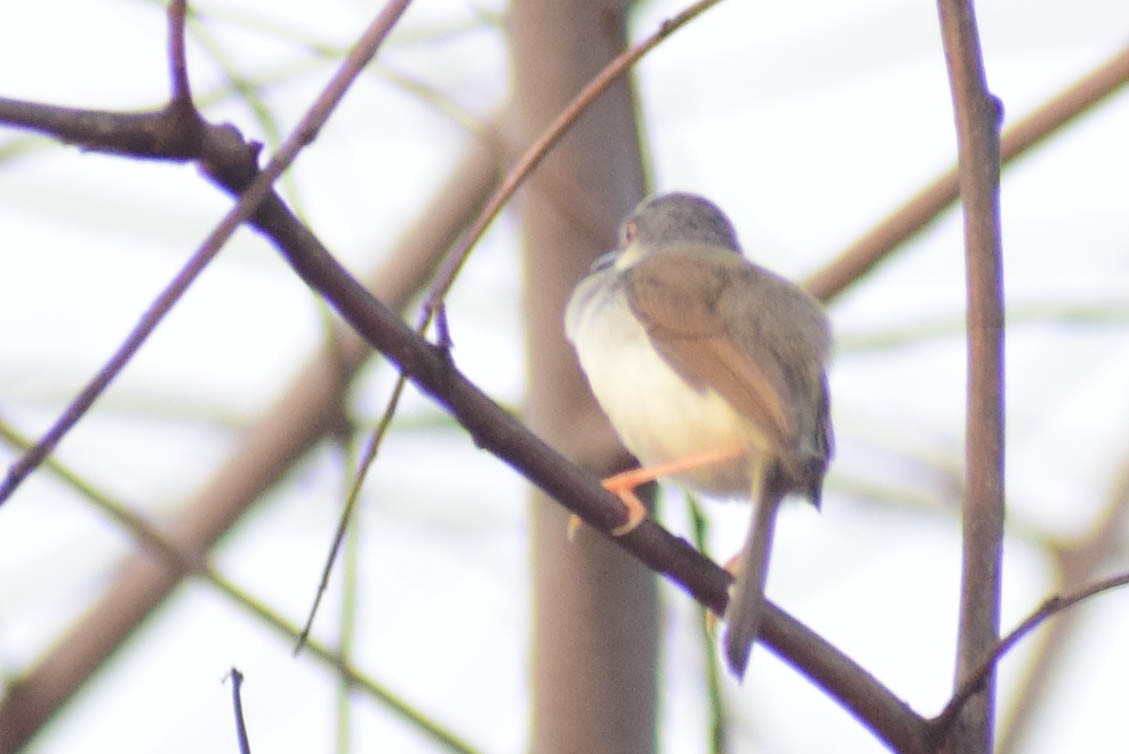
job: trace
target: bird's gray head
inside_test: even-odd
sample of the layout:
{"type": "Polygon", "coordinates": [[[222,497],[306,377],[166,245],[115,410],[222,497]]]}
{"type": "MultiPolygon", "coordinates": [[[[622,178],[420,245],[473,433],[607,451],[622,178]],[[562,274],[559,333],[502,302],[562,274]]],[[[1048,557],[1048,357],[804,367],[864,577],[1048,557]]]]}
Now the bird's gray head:
{"type": "Polygon", "coordinates": [[[636,241],[652,249],[671,243],[696,242],[707,243],[740,251],[734,228],[723,212],[713,203],[697,195],[686,193],[669,193],[650,198],[641,203],[626,220],[621,229],[621,238],[625,246],[636,241]]]}

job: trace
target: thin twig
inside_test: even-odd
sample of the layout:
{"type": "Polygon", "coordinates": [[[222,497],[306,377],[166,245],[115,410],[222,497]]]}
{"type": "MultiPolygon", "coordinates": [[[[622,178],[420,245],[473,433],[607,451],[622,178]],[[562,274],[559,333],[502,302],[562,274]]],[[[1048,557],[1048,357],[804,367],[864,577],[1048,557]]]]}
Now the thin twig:
{"type": "Polygon", "coordinates": [[[376,428],[366,444],[358,470],[354,476],[344,506],[340,515],[330,549],[325,561],[317,589],[305,623],[293,650],[295,656],[299,653],[309,637],[318,609],[327,589],[333,566],[343,541],[369,470],[376,457],[390,426],[406,385],[406,380],[401,373],[398,377],[387,405],[376,428]]]}
{"type": "MultiPolygon", "coordinates": [[[[1106,502],[1101,513],[1084,536],[1068,543],[1051,543],[1050,548],[1054,554],[1060,582],[1065,590],[1091,582],[1097,569],[1122,547],[1124,526],[1129,514],[1129,456],[1124,456],[1115,476],[1106,502]]],[[[1018,692],[1011,698],[1010,722],[998,738],[997,754],[1007,754],[1021,749],[1023,740],[1035,720],[1039,719],[1039,705],[1045,703],[1055,685],[1052,681],[1056,664],[1064,661],[1062,644],[1082,615],[1078,610],[1061,615],[1043,634],[1025,673],[1018,692]]]]}
{"type": "MultiPolygon", "coordinates": [[[[166,534],[182,552],[206,552],[276,480],[323,436],[340,428],[343,396],[349,382],[365,362],[371,347],[355,330],[341,328],[339,361],[331,367],[328,356],[316,354],[297,372],[293,385],[281,393],[258,421],[241,433],[241,442],[170,523],[166,534]]],[[[152,565],[149,553],[142,548],[121,563],[116,576],[90,611],[21,677],[22,696],[7,695],[0,703],[0,752],[19,748],[7,742],[25,740],[70,699],[145,618],[178,586],[182,576],[152,565]]],[[[433,273],[442,252],[450,247],[480,208],[486,195],[499,179],[500,155],[489,141],[473,145],[466,158],[452,169],[450,180],[405,231],[388,258],[362,281],[375,297],[399,313],[433,273]]],[[[295,218],[262,227],[279,246],[319,243],[311,234],[294,235],[295,218]]],[[[295,638],[299,629],[284,634],[288,642],[295,638]]],[[[355,685],[376,688],[372,683],[349,681],[355,685]]]]}
{"type": "MultiPolygon", "coordinates": [[[[423,341],[418,333],[378,302],[326,251],[316,244],[280,244],[280,248],[303,280],[326,297],[353,328],[397,365],[420,390],[445,407],[468,432],[478,446],[504,460],[544,491],[603,533],[609,531],[622,520],[622,504],[592,476],[528,430],[520,420],[488,397],[453,365],[448,351],[423,341]]],[[[767,602],[763,642],[808,676],[894,748],[904,752],[924,752],[924,721],[872,676],[809,629],[772,604],[767,602]]],[[[650,568],[668,578],[718,614],[724,613],[731,576],[689,545],[647,517],[634,531],[614,541],[650,568]]],[[[285,214],[287,208],[274,198],[265,212],[285,214]]]]}
{"type": "Polygon", "coordinates": [[[208,236],[185,266],[158,296],[122,344],[93,379],[71,403],[56,422],[33,448],[14,463],[0,487],[0,505],[12,494],[26,476],[37,467],[88,410],[130,360],[184,293],[242,223],[252,216],[270,193],[273,183],[292,162],[303,147],[313,141],[350,86],[373,56],[411,0],[391,0],[370,25],[312,106],[264,169],[247,184],[235,205],[208,236]]]}
{"type": "Polygon", "coordinates": [[[43,463],[63,438],[79,421],[133,357],[154,330],[217,253],[219,247],[198,250],[152,303],[126,338],[88,384],[75,396],[55,422],[33,447],[19,457],[9,468],[0,488],[0,505],[10,498],[25,478],[43,463]]]}
{"type": "Polygon", "coordinates": [[[661,24],[658,30],[641,42],[629,48],[609,62],[576,96],[523,154],[487,202],[479,216],[449,255],[439,272],[427,300],[424,324],[429,322],[439,304],[446,296],[473,248],[500,211],[532,171],[591,103],[620,76],[667,37],[716,4],[721,0],[700,0],[661,24]]]}
{"type": "Polygon", "coordinates": [[[227,676],[231,679],[233,711],[235,722],[238,745],[240,754],[250,754],[250,749],[243,710],[241,695],[242,683],[245,677],[234,665],[227,676]]]}
{"type": "Polygon", "coordinates": [[[1020,641],[1051,617],[1081,602],[1104,592],[1129,584],[1129,573],[1123,573],[1090,585],[1066,596],[1051,596],[1005,637],[972,673],[967,677],[939,715],[929,722],[930,726],[938,736],[944,735],[968,700],[981,689],[1002,657],[1020,641]]]}
{"type": "Polygon", "coordinates": [[[183,102],[191,106],[192,100],[191,89],[187,69],[185,38],[185,29],[187,10],[187,0],[174,0],[169,4],[168,13],[168,20],[169,40],[168,44],[171,87],[171,101],[176,102],[183,102]]]}
{"type": "MultiPolygon", "coordinates": [[[[54,459],[46,459],[45,466],[65,483],[119,524],[154,557],[167,573],[180,577],[194,575],[208,584],[238,607],[246,611],[289,641],[294,641],[300,629],[226,578],[199,553],[186,551],[146,520],[82,479],[70,469],[54,459]]],[[[436,722],[389,689],[356,669],[345,657],[311,638],[306,645],[309,653],[332,668],[349,684],[360,688],[405,720],[408,724],[447,749],[464,754],[480,754],[475,748],[436,722]]],[[[19,751],[42,722],[28,719],[26,706],[11,704],[24,690],[24,681],[18,680],[8,683],[6,698],[0,708],[0,752],[19,751]]],[[[18,447],[28,447],[31,442],[0,421],[0,438],[18,447]]],[[[43,700],[33,698],[30,703],[43,700]]]]}
{"type": "MultiPolygon", "coordinates": [[[[440,318],[438,344],[443,350],[450,347],[449,330],[443,317],[443,301],[474,247],[501,209],[545,156],[599,95],[636,62],[672,33],[721,0],[701,0],[662,24],[658,31],[640,43],[626,50],[606,65],[582,90],[530,146],[492,194],[475,220],[449,254],[438,272],[417,324],[417,331],[423,333],[436,317],[440,318]]],[[[303,634],[294,650],[297,654],[308,635],[327,586],[334,562],[365,477],[379,452],[384,437],[395,413],[407,378],[401,373],[367,448],[356,479],[342,512],[303,634]]]]}

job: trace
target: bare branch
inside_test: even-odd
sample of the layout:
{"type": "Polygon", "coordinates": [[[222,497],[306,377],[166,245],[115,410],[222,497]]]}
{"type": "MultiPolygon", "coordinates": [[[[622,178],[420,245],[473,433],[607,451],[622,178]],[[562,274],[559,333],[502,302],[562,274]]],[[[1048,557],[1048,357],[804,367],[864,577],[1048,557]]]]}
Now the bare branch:
{"type": "Polygon", "coordinates": [[[348,491],[321,575],[306,621],[295,645],[294,654],[298,654],[309,637],[320,604],[327,590],[332,570],[344,539],[368,472],[375,460],[388,432],[406,386],[406,381],[401,373],[398,378],[387,402],[386,407],[362,452],[359,466],[348,491]]]}
{"type": "Polygon", "coordinates": [[[63,438],[78,422],[136,353],[144,342],[220,249],[216,246],[209,251],[202,250],[197,252],[158,296],[123,342],[93,378],[70,403],[57,420],[32,448],[11,465],[5,478],[0,485],[0,504],[10,497],[26,477],[39,466],[63,438]]]}
{"type": "MultiPolygon", "coordinates": [[[[966,494],[963,506],[963,563],[956,680],[957,687],[980,665],[998,641],[1004,507],[1003,314],[1002,266],[999,215],[999,124],[1002,118],[1001,105],[987,89],[973,7],[968,0],[939,0],[942,39],[950,78],[957,128],[959,186],[963,204],[967,270],[968,398],[966,421],[966,494]]],[[[963,754],[992,751],[994,704],[994,675],[989,673],[976,697],[966,704],[945,745],[963,754]]]]}
{"type": "MultiPolygon", "coordinates": [[[[291,387],[283,391],[261,418],[242,433],[242,440],[212,478],[207,480],[168,529],[167,536],[181,552],[204,552],[308,449],[342,422],[342,398],[351,380],[373,351],[353,330],[342,331],[332,355],[319,352],[297,372],[291,387]]],[[[88,614],[20,682],[30,706],[6,698],[0,706],[0,729],[5,720],[17,719],[32,732],[74,694],[105,659],[128,638],[139,622],[161,603],[180,581],[180,570],[152,566],[152,558],[142,551],[125,560],[116,571],[119,575],[88,614]]],[[[376,297],[398,312],[432,275],[442,251],[449,247],[480,207],[483,196],[496,183],[500,157],[490,141],[477,142],[466,159],[454,167],[452,177],[367,282],[376,297]]],[[[15,735],[15,726],[8,726],[6,732],[15,735]]],[[[134,530],[135,539],[146,545],[134,530]]]]}
{"type": "MultiPolygon", "coordinates": [[[[676,30],[720,1],[702,0],[660,26],[659,30],[645,40],[620,54],[596,75],[526,151],[487,202],[472,225],[452,250],[438,273],[417,327],[420,332],[424,331],[435,317],[439,318],[439,344],[442,349],[449,347],[449,335],[443,317],[442,302],[474,246],[503,207],[545,156],[600,94],[644,55],[676,30]]],[[[295,651],[299,651],[312,626],[319,604],[327,586],[332,566],[366,473],[377,454],[405,384],[405,376],[400,375],[381,419],[365,450],[364,458],[346,501],[306,624],[295,651]]]]}
{"type": "MultiPolygon", "coordinates": [[[[238,227],[251,216],[262,201],[271,193],[271,186],[306,144],[310,143],[406,8],[411,0],[391,0],[372,22],[313,105],[262,172],[249,180],[245,164],[225,162],[218,164],[203,160],[204,169],[217,180],[239,195],[237,203],[209,235],[185,267],[161,293],[115,353],[34,448],[12,465],[0,487],[0,505],[12,494],[26,476],[36,468],[86,412],[127,363],[200,273],[215,256],[238,227]]],[[[129,116],[103,114],[97,125],[110,127],[108,134],[115,135],[114,120],[121,120],[123,126],[140,120],[144,124],[161,123],[167,113],[171,116],[174,127],[182,123],[177,116],[184,108],[175,101],[162,114],[129,116]]],[[[229,129],[218,127],[221,137],[229,129]]]]}
{"type": "MultiPolygon", "coordinates": [[[[1097,569],[1122,547],[1124,526],[1129,514],[1129,455],[1123,459],[1115,478],[1102,513],[1095,521],[1087,534],[1076,540],[1052,546],[1063,590],[1077,589],[1079,585],[1090,583],[1095,577],[1097,569]]],[[[1039,718],[1039,709],[1056,685],[1051,681],[1057,664],[1064,660],[1064,653],[1059,651],[1064,639],[1082,615],[1078,610],[1060,615],[1042,635],[1017,696],[1012,702],[1010,725],[1000,734],[997,751],[1001,754],[1020,750],[1032,723],[1039,718]]]]}
{"type": "MultiPolygon", "coordinates": [[[[429,375],[430,384],[437,392],[445,389],[449,381],[455,391],[462,391],[460,400],[467,399],[468,388],[460,382],[461,378],[449,363],[441,369],[432,362],[432,354],[422,340],[395,330],[379,335],[379,325],[373,325],[365,334],[379,346],[386,340],[399,343],[395,351],[402,357],[415,364],[418,373],[429,374],[428,370],[435,369],[434,373],[429,375]]],[[[674,556],[657,567],[666,573],[699,566],[705,570],[696,587],[686,587],[701,599],[716,608],[724,606],[724,587],[726,576],[709,571],[708,566],[683,552],[681,543],[676,542],[667,554],[674,556]]],[[[316,239],[296,227],[292,218],[282,211],[279,205],[258,210],[255,216],[255,224],[280,242],[296,244],[294,254],[301,254],[301,244],[316,247],[316,239]]],[[[337,291],[334,287],[342,281],[337,277],[344,271],[335,270],[324,260],[315,257],[294,263],[297,268],[300,264],[312,276],[320,278],[328,295],[349,298],[355,295],[347,288],[337,291]]],[[[497,436],[487,435],[488,439],[500,439],[498,447],[504,448],[507,442],[518,443],[527,442],[528,434],[519,425],[509,424],[499,428],[497,436]]],[[[550,475],[558,473],[567,466],[554,467],[552,458],[532,472],[529,460],[523,460],[522,454],[516,452],[511,463],[527,474],[550,475]]],[[[918,735],[912,722],[906,722],[900,731],[887,731],[882,734],[885,741],[916,741],[918,735]]],[[[374,304],[353,301],[339,304],[353,311],[353,319],[363,319],[367,308],[374,304]]],[[[817,658],[810,661],[813,673],[828,676],[833,675],[826,669],[830,660],[817,658]]],[[[804,633],[801,626],[797,644],[800,654],[811,650],[812,635],[804,633]]],[[[775,632],[766,628],[766,634],[773,646],[781,646],[788,641],[779,634],[788,632],[779,627],[775,632]]],[[[903,714],[903,706],[894,700],[887,707],[891,719],[899,717],[907,721],[912,720],[903,714]]],[[[580,490],[592,500],[600,500],[599,491],[583,487],[568,488],[567,483],[562,489],[580,490]]],[[[894,697],[880,689],[877,705],[885,704],[894,697]]],[[[609,521],[618,521],[619,507],[613,501],[609,521]]],[[[875,703],[872,699],[866,702],[854,702],[859,708],[874,709],[875,703]]],[[[773,612],[774,617],[770,616],[770,624],[787,620],[773,612]]],[[[914,744],[910,743],[897,747],[904,750],[918,750],[914,744]]],[[[837,682],[829,679],[824,687],[837,689],[837,682]]],[[[468,428],[479,438],[480,430],[469,424],[468,428]]],[[[866,693],[873,694],[875,690],[867,688],[866,693]]],[[[655,556],[645,562],[655,563],[655,556]]],[[[639,537],[643,537],[644,532],[639,532],[639,537]]]]}
{"type": "Polygon", "coordinates": [[[225,160],[245,171],[249,162],[253,169],[256,154],[254,147],[244,144],[241,139],[231,140],[231,129],[211,128],[221,131],[205,136],[203,124],[196,118],[184,117],[183,107],[171,104],[162,110],[142,113],[127,113],[86,110],[52,106],[0,98],[0,122],[34,131],[89,150],[124,155],[136,158],[187,161],[196,159],[225,160]]]}
{"type": "MultiPolygon", "coordinates": [[[[894,249],[920,232],[959,197],[958,169],[954,166],[936,178],[900,208],[848,247],[831,263],[808,279],[804,285],[812,294],[826,301],[842,293],[849,285],[872,269],[894,249]]],[[[1129,46],[1052,98],[1009,128],[1001,138],[1000,151],[1003,162],[1010,165],[1064,127],[1110,96],[1129,81],[1129,46]]]]}
{"type": "Polygon", "coordinates": [[[532,171],[581,114],[606,88],[659,43],[699,15],[717,4],[720,0],[700,0],[661,24],[659,29],[650,36],[617,56],[572,100],[543,133],[526,151],[489,200],[478,218],[446,260],[429,295],[421,331],[432,317],[436,308],[446,295],[473,248],[493,220],[532,171]]]}
{"type": "MultiPolygon", "coordinates": [[[[169,5],[168,12],[169,52],[169,63],[171,83],[171,102],[185,102],[191,107],[192,99],[189,78],[187,72],[187,64],[185,42],[185,34],[187,10],[187,0],[172,0],[169,5]]],[[[233,670],[233,674],[238,671],[233,670]]]]}
{"type": "Polygon", "coordinates": [[[1020,641],[1051,617],[1066,610],[1083,601],[1102,593],[1129,584],[1129,573],[1123,573],[1098,582],[1066,596],[1053,596],[1049,598],[1005,637],[982,663],[968,676],[940,714],[929,723],[938,737],[945,734],[967,701],[986,683],[1000,659],[1020,641]]]}
{"type": "MultiPolygon", "coordinates": [[[[198,577],[236,605],[288,640],[298,637],[299,629],[268,607],[253,598],[219,573],[198,551],[185,549],[174,538],[163,533],[143,519],[78,478],[73,472],[51,458],[45,464],[67,484],[76,489],[129,532],[151,557],[139,559],[130,575],[143,571],[153,578],[175,581],[190,574],[198,577]]],[[[85,659],[72,653],[61,657],[57,651],[38,667],[33,675],[10,684],[0,707],[0,752],[7,754],[21,750],[43,723],[76,688],[64,688],[74,677],[73,662],[85,659]]],[[[383,686],[354,668],[346,658],[312,639],[307,644],[310,654],[336,671],[345,682],[361,689],[399,715],[408,723],[447,749],[462,754],[479,754],[476,750],[383,686]]],[[[0,422],[0,436],[16,445],[26,445],[25,441],[0,422]]],[[[108,632],[114,628],[99,620],[98,628],[108,632]]],[[[102,633],[95,632],[92,642],[103,639],[102,633]]]]}
{"type": "Polygon", "coordinates": [[[240,754],[250,754],[250,747],[244,718],[241,694],[242,683],[244,678],[243,674],[236,668],[232,667],[228,675],[232,685],[232,694],[233,712],[236,728],[237,740],[240,754]]]}
{"type": "MultiPolygon", "coordinates": [[[[253,217],[254,223],[274,239],[298,274],[312,287],[320,292],[364,338],[398,365],[412,383],[446,408],[482,447],[502,459],[551,496],[603,532],[611,531],[622,520],[622,505],[591,474],[572,463],[527,430],[519,420],[484,394],[457,370],[447,350],[431,345],[375,299],[325,251],[277,197],[270,197],[253,217]]],[[[867,673],[785,612],[770,604],[762,635],[767,645],[804,672],[899,751],[923,751],[923,725],[897,698],[867,673]]],[[[667,577],[715,612],[723,615],[731,576],[683,540],[673,536],[652,519],[646,519],[628,535],[613,539],[653,570],[667,577]]]]}

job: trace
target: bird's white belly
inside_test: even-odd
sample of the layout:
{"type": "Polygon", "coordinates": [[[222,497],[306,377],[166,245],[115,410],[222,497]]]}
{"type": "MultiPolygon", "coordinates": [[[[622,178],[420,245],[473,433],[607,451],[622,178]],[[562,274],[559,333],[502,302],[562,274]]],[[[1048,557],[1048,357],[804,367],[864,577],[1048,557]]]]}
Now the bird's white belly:
{"type": "Polygon", "coordinates": [[[757,452],[743,420],[723,398],[712,390],[697,391],[683,380],[656,351],[626,305],[607,299],[590,302],[569,321],[569,330],[592,390],[623,442],[645,467],[742,445],[748,449],[746,456],[675,475],[677,481],[705,493],[719,495],[749,495],[750,454],[757,452]]]}

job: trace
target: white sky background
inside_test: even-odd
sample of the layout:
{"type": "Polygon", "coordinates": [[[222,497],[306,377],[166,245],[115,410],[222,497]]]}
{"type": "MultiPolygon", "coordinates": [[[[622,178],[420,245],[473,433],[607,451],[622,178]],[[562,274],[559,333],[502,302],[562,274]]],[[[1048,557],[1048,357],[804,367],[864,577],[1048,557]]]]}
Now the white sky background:
{"type": "MultiPolygon", "coordinates": [[[[753,257],[793,277],[814,271],[954,159],[953,126],[934,3],[729,1],[670,39],[640,65],[639,80],[657,189],[698,190],[728,210],[753,257]]],[[[882,349],[863,347],[874,336],[960,320],[964,293],[959,214],[951,213],[830,309],[841,344],[831,383],[839,449],[821,515],[797,505],[782,517],[770,594],[926,715],[937,712],[949,694],[959,558],[953,487],[962,457],[964,377],[960,330],[882,349]],[[860,482],[895,490],[898,503],[876,502],[849,493],[860,482]]],[[[1008,335],[1010,537],[1005,555],[1004,627],[1013,626],[1056,587],[1031,537],[1082,535],[1096,517],[1129,445],[1129,193],[1129,104],[1121,93],[1004,174],[1002,197],[1007,298],[1017,308],[1097,307],[1103,321],[1076,325],[1019,316],[1008,335]]],[[[363,512],[358,666],[485,752],[521,752],[525,742],[528,603],[523,481],[458,431],[411,428],[437,411],[413,394],[369,484],[363,512]],[[458,615],[457,636],[443,623],[458,615]]],[[[0,415],[30,435],[43,430],[106,357],[231,203],[189,167],[133,162],[48,145],[0,165],[0,415]]],[[[274,251],[252,233],[242,232],[59,451],[60,461],[156,520],[169,515],[201,484],[321,337],[319,308],[274,251]]],[[[254,752],[325,751],[332,746],[334,683],[315,659],[290,657],[290,646],[203,585],[191,584],[176,595],[36,744],[32,751],[234,751],[227,671],[234,664],[246,675],[245,708],[254,752]]],[[[467,134],[434,109],[375,75],[362,80],[295,169],[300,201],[316,234],[357,271],[374,267],[467,145],[467,134]]],[[[167,93],[164,12],[155,2],[43,2],[21,4],[17,22],[0,22],[0,96],[104,109],[157,106],[167,93]]],[[[0,672],[15,674],[32,664],[114,577],[114,565],[132,543],[90,507],[41,472],[0,510],[0,672]]],[[[977,7],[990,85],[1013,121],[1129,42],[1129,4],[1114,2],[997,1],[977,7]]],[[[322,448],[266,499],[218,551],[223,572],[297,623],[304,617],[335,522],[342,479],[334,450],[322,448]]],[[[304,69],[266,94],[287,133],[331,73],[333,62],[311,59],[270,24],[307,40],[345,47],[368,22],[378,4],[220,2],[211,29],[243,75],[304,69]]],[[[1083,607],[1085,622],[1069,647],[1050,715],[1037,727],[1025,752],[1114,751],[1125,739],[1128,597],[1119,591],[1083,607]]],[[[450,307],[458,364],[494,398],[517,404],[522,386],[516,240],[510,217],[496,224],[456,288],[450,307]]],[[[428,82],[482,118],[504,100],[508,78],[504,38],[491,26],[430,38],[472,22],[474,6],[460,0],[418,0],[377,60],[428,82]]],[[[769,652],[757,651],[745,686],[728,685],[741,751],[881,751],[870,735],[769,652]]],[[[690,599],[667,590],[663,737],[666,751],[696,751],[705,740],[702,661],[690,599]]],[[[354,704],[357,749],[426,752],[437,748],[373,701],[354,704]]],[[[741,544],[747,508],[712,505],[715,556],[724,558],[741,544]]],[[[383,405],[391,375],[372,369],[357,390],[357,406],[369,417],[383,405]]],[[[213,90],[223,77],[198,44],[191,43],[190,68],[197,95],[213,90]]],[[[245,106],[227,100],[204,111],[263,139],[245,106]]],[[[649,3],[635,19],[638,37],[684,5],[649,3]]],[[[1005,710],[1026,656],[1023,648],[1004,662],[1000,709],[1005,710]]],[[[319,619],[318,636],[333,639],[338,598],[331,596],[319,619]]],[[[668,525],[687,531],[676,495],[668,525]]],[[[0,153],[24,134],[0,129],[0,153]]]]}

